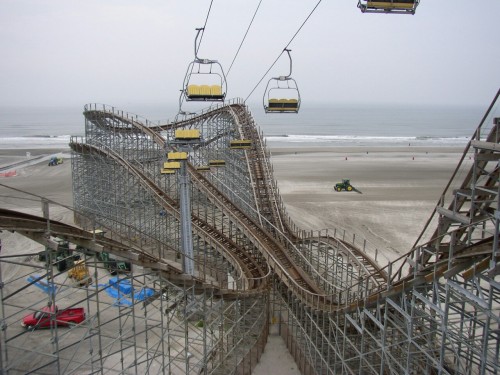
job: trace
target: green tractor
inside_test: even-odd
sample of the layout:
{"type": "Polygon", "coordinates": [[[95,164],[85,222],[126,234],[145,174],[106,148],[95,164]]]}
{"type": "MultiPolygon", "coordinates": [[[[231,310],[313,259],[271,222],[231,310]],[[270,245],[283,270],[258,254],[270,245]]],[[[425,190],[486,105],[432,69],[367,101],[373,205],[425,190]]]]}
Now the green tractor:
{"type": "Polygon", "coordinates": [[[351,191],[355,189],[353,187],[350,183],[350,180],[348,179],[343,179],[342,182],[336,184],[334,188],[335,190],[339,192],[343,190],[347,191],[351,191]]]}
{"type": "Polygon", "coordinates": [[[54,250],[47,246],[46,246],[45,250],[38,253],[38,260],[46,263],[46,267],[50,264],[56,266],[58,271],[62,272],[74,266],[74,261],[80,259],[80,256],[70,251],[69,242],[58,238],[54,239],[58,243],[57,250],[54,250]]]}
{"type": "Polygon", "coordinates": [[[49,161],[48,166],[56,166],[60,164],[63,164],[64,161],[62,157],[58,156],[52,156],[49,161]]]}
{"type": "Polygon", "coordinates": [[[124,261],[115,259],[110,256],[108,252],[101,252],[97,254],[98,260],[102,261],[105,267],[111,275],[115,275],[118,273],[127,273],[131,271],[131,263],[124,261]]]}

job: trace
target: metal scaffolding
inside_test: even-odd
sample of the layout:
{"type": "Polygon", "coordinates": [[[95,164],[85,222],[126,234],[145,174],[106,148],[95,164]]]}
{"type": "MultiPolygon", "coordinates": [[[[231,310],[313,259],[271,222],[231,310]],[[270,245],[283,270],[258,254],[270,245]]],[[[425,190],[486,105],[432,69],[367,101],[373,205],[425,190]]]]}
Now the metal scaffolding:
{"type": "Polygon", "coordinates": [[[397,260],[384,265],[369,256],[378,252],[358,236],[340,230],[304,231],[297,227],[288,215],[275,180],[269,150],[247,107],[238,99],[172,123],[158,124],[102,104],[85,106],[85,137],[71,139],[74,208],[62,207],[47,199],[10,190],[16,206],[26,210],[1,209],[0,227],[44,245],[47,256],[60,249],[57,240],[70,242],[68,259],[80,255],[91,270],[93,282],[90,286],[75,284],[66,271],[57,271],[50,261],[41,266],[32,253],[0,258],[1,369],[3,373],[143,373],[250,374],[262,352],[271,326],[278,329],[303,374],[499,374],[500,294],[498,255],[499,202],[498,163],[500,159],[499,119],[494,117],[498,94],[469,144],[475,163],[459,189],[445,192],[413,250],[397,260]],[[42,332],[20,327],[20,317],[55,304],[61,307],[85,306],[86,319],[65,329],[56,324],[56,313],[50,329],[42,332]],[[189,208],[182,200],[177,173],[161,173],[168,152],[177,150],[175,130],[199,130],[202,142],[189,148],[184,170],[189,208]],[[102,254],[132,263],[131,271],[111,276],[102,254]],[[192,252],[184,252],[181,233],[183,207],[189,209],[192,252]],[[4,275],[13,266],[22,268],[21,276],[4,275]],[[59,219],[61,211],[70,213],[74,220],[64,223],[59,219]],[[230,147],[234,140],[244,140],[245,148],[230,147]],[[182,263],[185,258],[192,267],[188,273],[182,263]]]}

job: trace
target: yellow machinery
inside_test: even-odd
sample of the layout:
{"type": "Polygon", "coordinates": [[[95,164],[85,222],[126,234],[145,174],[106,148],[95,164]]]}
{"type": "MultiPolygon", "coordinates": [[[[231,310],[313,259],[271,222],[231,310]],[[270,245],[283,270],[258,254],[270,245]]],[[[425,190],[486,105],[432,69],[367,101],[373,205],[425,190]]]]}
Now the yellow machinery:
{"type": "Polygon", "coordinates": [[[92,282],[92,277],[91,277],[87,266],[84,260],[77,260],[73,268],[71,268],[68,272],[68,276],[78,282],[81,286],[86,285],[90,285],[92,282]]]}

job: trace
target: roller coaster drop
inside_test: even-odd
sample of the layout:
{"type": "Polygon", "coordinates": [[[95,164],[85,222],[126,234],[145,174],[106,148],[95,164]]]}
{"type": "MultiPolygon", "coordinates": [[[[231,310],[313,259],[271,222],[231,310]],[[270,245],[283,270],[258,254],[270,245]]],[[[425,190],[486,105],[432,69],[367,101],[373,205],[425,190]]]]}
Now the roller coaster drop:
{"type": "Polygon", "coordinates": [[[426,231],[437,225],[428,242],[419,244],[403,257],[382,267],[370,257],[366,244],[342,231],[305,232],[296,227],[287,214],[274,177],[268,149],[246,106],[238,99],[182,121],[159,125],[104,105],[85,106],[85,137],[71,139],[74,201],[74,226],[51,218],[70,209],[41,198],[37,216],[4,209],[0,210],[0,228],[18,233],[55,249],[55,237],[74,243],[93,272],[95,283],[87,288],[71,284],[65,272],[55,273],[50,264],[37,267],[27,255],[0,257],[1,373],[141,373],[250,374],[262,353],[270,328],[278,328],[303,374],[500,374],[498,251],[499,206],[498,201],[499,118],[493,119],[489,109],[465,153],[474,150],[474,163],[461,188],[444,194],[426,231]],[[177,129],[198,130],[202,140],[187,153],[193,253],[186,253],[182,247],[178,173],[160,173],[168,153],[175,151],[177,129]],[[87,319],[69,329],[55,327],[44,332],[25,330],[19,326],[23,312],[32,312],[48,304],[70,306],[85,304],[87,319]],[[146,298],[124,291],[111,282],[96,255],[103,250],[134,263],[131,273],[123,277],[133,290],[151,290],[146,298]],[[14,265],[23,269],[23,277],[43,273],[29,283],[6,272],[14,265]],[[43,279],[57,293],[45,293],[35,287],[43,279]],[[187,256],[195,271],[185,274],[182,265],[187,256]],[[248,140],[244,148],[231,148],[232,140],[248,140]],[[95,236],[97,227],[105,232],[105,236],[95,236]],[[110,295],[109,290],[118,288],[118,297],[110,295]]]}

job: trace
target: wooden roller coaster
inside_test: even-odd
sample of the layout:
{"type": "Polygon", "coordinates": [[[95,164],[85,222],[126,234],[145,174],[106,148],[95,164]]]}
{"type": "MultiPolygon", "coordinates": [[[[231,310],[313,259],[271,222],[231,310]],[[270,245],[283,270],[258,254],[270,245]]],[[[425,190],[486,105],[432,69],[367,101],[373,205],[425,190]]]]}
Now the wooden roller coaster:
{"type": "MultiPolygon", "coordinates": [[[[5,334],[2,339],[2,368],[29,368],[12,360],[12,354],[38,353],[46,369],[92,369],[105,373],[118,364],[123,372],[146,372],[157,365],[158,372],[222,374],[251,372],[263,349],[270,324],[279,322],[280,332],[304,374],[317,374],[476,373],[500,373],[498,356],[500,289],[498,282],[498,201],[499,119],[492,117],[498,98],[497,94],[464,154],[474,150],[474,165],[458,189],[442,196],[425,230],[437,221],[437,229],[405,255],[389,264],[380,265],[358,244],[332,232],[316,234],[298,229],[287,213],[274,178],[270,152],[247,107],[239,100],[210,108],[199,115],[183,121],[159,125],[107,106],[88,105],[85,109],[86,139],[71,139],[75,225],[4,209],[0,210],[0,228],[19,233],[48,247],[52,236],[96,252],[108,251],[133,263],[132,282],[151,286],[157,292],[148,301],[119,308],[118,321],[119,331],[133,334],[114,334],[100,292],[106,289],[96,283],[94,293],[87,292],[89,315],[86,331],[73,330],[61,347],[46,353],[38,347],[19,349],[25,333],[5,334]],[[187,254],[179,238],[183,213],[179,200],[182,183],[188,187],[192,232],[194,275],[185,275],[179,259],[187,254]],[[197,144],[181,150],[175,140],[176,129],[197,129],[201,135],[197,144]],[[160,173],[168,155],[186,154],[177,163],[187,165],[186,175],[160,173]],[[73,342],[97,344],[100,350],[85,353],[73,342]],[[90,229],[97,227],[106,228],[106,236],[97,238],[90,229]],[[218,168],[205,168],[214,160],[223,161],[218,168]],[[114,346],[119,359],[104,353],[114,346]],[[231,147],[235,140],[245,140],[244,147],[231,147]],[[100,340],[98,344],[89,341],[93,334],[100,340]],[[129,347],[135,354],[127,357],[129,347]]],[[[12,302],[12,293],[2,299],[4,311],[15,311],[23,303],[12,302]]],[[[62,293],[48,298],[52,302],[71,297],[62,293]]],[[[3,313],[7,325],[15,314],[3,313]]],[[[59,338],[59,332],[51,332],[51,340],[59,338]]]]}

